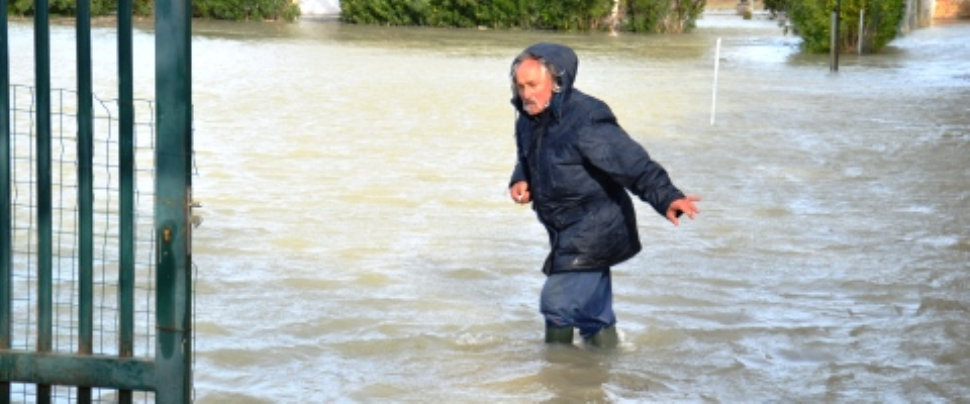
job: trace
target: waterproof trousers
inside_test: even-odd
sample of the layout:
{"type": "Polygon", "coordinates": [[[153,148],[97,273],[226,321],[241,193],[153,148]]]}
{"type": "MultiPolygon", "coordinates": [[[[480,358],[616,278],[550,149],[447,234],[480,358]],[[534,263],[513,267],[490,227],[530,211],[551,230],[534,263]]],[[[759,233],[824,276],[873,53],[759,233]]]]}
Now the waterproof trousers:
{"type": "Polygon", "coordinates": [[[554,274],[547,277],[541,293],[540,302],[540,310],[544,317],[547,328],[578,328],[582,338],[587,339],[592,337],[602,329],[614,325],[616,320],[612,305],[613,299],[610,268],[599,271],[567,272],[554,274]]]}

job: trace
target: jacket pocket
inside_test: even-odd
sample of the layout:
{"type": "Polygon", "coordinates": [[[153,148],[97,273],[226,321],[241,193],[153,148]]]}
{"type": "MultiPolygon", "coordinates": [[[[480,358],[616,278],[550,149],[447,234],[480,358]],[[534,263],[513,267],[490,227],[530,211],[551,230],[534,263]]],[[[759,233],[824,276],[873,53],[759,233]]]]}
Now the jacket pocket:
{"type": "Polygon", "coordinates": [[[599,264],[610,262],[629,247],[629,235],[621,212],[611,206],[601,206],[599,210],[587,216],[586,222],[579,226],[571,241],[572,247],[582,255],[586,261],[599,264]]]}
{"type": "Polygon", "coordinates": [[[566,210],[555,215],[554,222],[557,229],[562,230],[566,229],[582,221],[591,215],[591,211],[581,206],[573,209],[566,210]]]}

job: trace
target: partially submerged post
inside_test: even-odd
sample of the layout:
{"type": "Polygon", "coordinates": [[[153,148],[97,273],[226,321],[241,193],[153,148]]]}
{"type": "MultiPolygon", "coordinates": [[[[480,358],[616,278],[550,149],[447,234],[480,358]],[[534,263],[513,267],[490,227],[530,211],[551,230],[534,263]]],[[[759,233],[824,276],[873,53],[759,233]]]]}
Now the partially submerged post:
{"type": "Polygon", "coordinates": [[[711,122],[712,127],[715,122],[716,108],[717,90],[719,67],[720,52],[721,42],[721,38],[718,38],[716,44],[715,62],[714,71],[714,80],[712,94],[711,122]]]}
{"type": "Polygon", "coordinates": [[[833,72],[838,72],[839,54],[839,39],[840,37],[839,32],[840,18],[841,0],[838,0],[832,14],[832,21],[830,46],[831,64],[830,70],[833,72]]]}

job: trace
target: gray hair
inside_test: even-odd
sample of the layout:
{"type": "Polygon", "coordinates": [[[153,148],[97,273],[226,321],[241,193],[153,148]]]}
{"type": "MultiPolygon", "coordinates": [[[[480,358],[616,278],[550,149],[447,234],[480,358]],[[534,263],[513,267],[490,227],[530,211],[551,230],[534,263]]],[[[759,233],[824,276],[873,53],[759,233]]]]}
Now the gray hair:
{"type": "Polygon", "coordinates": [[[513,94],[517,94],[517,91],[515,79],[516,72],[521,63],[527,60],[537,60],[540,64],[543,71],[549,74],[553,81],[553,92],[556,93],[560,92],[560,79],[562,76],[562,72],[552,63],[543,58],[526,51],[518,55],[513,62],[510,75],[511,82],[511,86],[513,94]]]}

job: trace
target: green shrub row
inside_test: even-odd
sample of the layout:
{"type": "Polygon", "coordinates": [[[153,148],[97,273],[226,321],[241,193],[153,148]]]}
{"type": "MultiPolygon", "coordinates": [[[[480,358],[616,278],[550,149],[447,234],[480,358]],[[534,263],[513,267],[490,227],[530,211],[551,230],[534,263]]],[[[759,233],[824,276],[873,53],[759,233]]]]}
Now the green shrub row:
{"type": "Polygon", "coordinates": [[[193,17],[227,20],[274,20],[295,21],[300,15],[300,10],[298,4],[290,0],[193,0],[193,17]]]}
{"type": "MultiPolygon", "coordinates": [[[[341,21],[356,24],[448,27],[471,28],[475,27],[541,29],[575,31],[608,30],[614,25],[610,22],[614,4],[614,0],[341,0],[341,21]]],[[[616,28],[637,32],[686,32],[694,27],[694,22],[703,10],[706,0],[622,0],[620,6],[616,28]]]]}
{"type": "Polygon", "coordinates": [[[625,30],[635,32],[673,33],[690,32],[696,25],[696,21],[704,11],[706,0],[624,0],[621,7],[622,13],[622,26],[625,30]]]}
{"type": "MultiPolygon", "coordinates": [[[[855,52],[861,39],[863,52],[870,53],[877,52],[898,35],[900,25],[905,16],[905,0],[841,0],[839,34],[839,47],[844,52],[855,52]],[[864,27],[860,33],[860,18],[864,18],[864,27]]],[[[836,0],[801,0],[779,2],[780,11],[786,11],[793,25],[796,34],[802,38],[802,48],[811,52],[830,52],[832,14],[836,7],[836,0]]]]}
{"type": "Polygon", "coordinates": [[[506,28],[515,27],[542,29],[580,30],[584,26],[591,25],[597,17],[609,12],[613,0],[410,0],[341,0],[341,19],[347,23],[381,25],[449,27],[471,28],[476,27],[506,28]]]}
{"type": "MultiPolygon", "coordinates": [[[[289,0],[192,0],[193,17],[232,20],[279,20],[292,21],[297,19],[300,15],[299,5],[289,0]]],[[[76,0],[49,0],[49,12],[54,15],[63,15],[70,16],[77,15],[76,0]]],[[[11,0],[8,4],[8,14],[26,16],[33,15],[34,0],[11,0]]],[[[91,15],[96,16],[104,16],[115,12],[117,8],[117,0],[91,0],[91,15]]],[[[133,0],[133,13],[138,16],[152,16],[154,5],[154,0],[133,0]]]]}
{"type": "MultiPolygon", "coordinates": [[[[66,15],[71,16],[76,15],[77,9],[77,2],[74,0],[48,0],[48,7],[49,13],[56,15],[66,15]]],[[[29,16],[34,14],[34,0],[10,0],[7,5],[7,11],[9,15],[29,16]]],[[[107,15],[115,11],[117,6],[117,1],[111,0],[90,0],[90,11],[93,16],[102,16],[107,15]]],[[[134,0],[132,6],[135,15],[151,15],[153,5],[152,0],[134,0]]]]}

